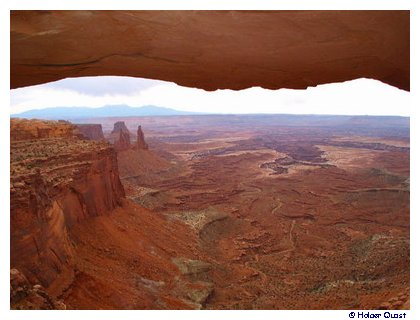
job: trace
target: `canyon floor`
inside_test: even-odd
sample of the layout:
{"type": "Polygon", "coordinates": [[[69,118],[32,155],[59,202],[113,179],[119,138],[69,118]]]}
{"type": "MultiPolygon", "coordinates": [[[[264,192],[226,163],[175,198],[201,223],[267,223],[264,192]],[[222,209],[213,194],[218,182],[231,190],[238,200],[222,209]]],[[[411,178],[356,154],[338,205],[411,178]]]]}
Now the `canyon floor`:
{"type": "MultiPolygon", "coordinates": [[[[131,133],[141,124],[149,149],[130,148],[116,152],[119,176],[126,196],[109,208],[109,213],[66,223],[71,254],[71,274],[59,289],[45,286],[48,293],[61,301],[70,309],[408,309],[410,282],[410,202],[410,155],[409,124],[407,118],[387,117],[341,117],[252,115],[232,116],[189,116],[89,119],[82,122],[101,124],[106,138],[111,133],[113,122],[124,121],[131,133]]],[[[24,148],[12,139],[12,155],[24,148]]],[[[14,259],[12,238],[12,269],[14,259]]],[[[20,170],[11,175],[16,178],[20,170]]],[[[16,240],[23,235],[15,234],[16,240]]]]}

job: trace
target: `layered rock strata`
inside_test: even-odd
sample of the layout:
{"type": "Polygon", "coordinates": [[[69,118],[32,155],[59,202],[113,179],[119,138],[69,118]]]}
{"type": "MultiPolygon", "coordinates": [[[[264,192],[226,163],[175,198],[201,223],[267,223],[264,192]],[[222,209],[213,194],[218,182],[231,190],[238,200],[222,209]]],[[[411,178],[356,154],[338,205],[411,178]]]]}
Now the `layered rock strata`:
{"type": "Polygon", "coordinates": [[[74,125],[67,121],[59,120],[61,121],[37,120],[30,120],[16,118],[11,120],[10,137],[11,141],[26,140],[37,139],[60,138],[65,138],[80,137],[80,133],[74,125]]]}
{"type": "Polygon", "coordinates": [[[137,143],[136,145],[137,149],[147,150],[148,149],[148,145],[145,141],[143,132],[141,127],[139,124],[137,131],[137,143]]]}
{"type": "Polygon", "coordinates": [[[77,127],[80,132],[86,139],[91,140],[95,140],[99,141],[105,139],[104,136],[101,124],[77,124],[77,127]]]}
{"type": "Polygon", "coordinates": [[[131,145],[130,141],[130,137],[129,133],[127,133],[121,130],[120,132],[119,130],[118,136],[119,136],[117,140],[115,140],[114,144],[114,148],[118,151],[122,151],[130,149],[131,145]]]}
{"type": "Polygon", "coordinates": [[[130,133],[127,127],[126,126],[124,121],[118,121],[114,123],[113,131],[112,129],[111,135],[113,134],[117,134],[121,131],[125,133],[130,134],[130,133]]]}
{"type": "Polygon", "coordinates": [[[68,136],[62,133],[75,130],[75,126],[68,123],[51,122],[52,129],[48,131],[48,138],[42,139],[22,140],[31,132],[39,132],[37,128],[38,122],[18,120],[19,127],[12,119],[11,144],[11,185],[10,189],[11,207],[11,268],[16,268],[24,274],[30,283],[39,283],[53,296],[60,294],[73,279],[73,246],[68,234],[73,225],[84,219],[107,214],[120,205],[125,194],[119,176],[115,149],[107,143],[84,140],[77,136],[68,136]],[[52,132],[58,132],[56,137],[52,132]]]}
{"type": "Polygon", "coordinates": [[[20,271],[16,269],[10,269],[10,305],[11,309],[32,310],[42,309],[45,310],[59,309],[63,310],[66,309],[66,305],[61,301],[53,298],[48,294],[43,286],[39,284],[32,285],[20,271]]]}
{"type": "Polygon", "coordinates": [[[131,142],[130,133],[124,122],[125,121],[116,121],[118,122],[114,123],[114,127],[112,131],[109,136],[108,140],[113,144],[115,149],[119,151],[127,150],[131,148],[131,142]]]}

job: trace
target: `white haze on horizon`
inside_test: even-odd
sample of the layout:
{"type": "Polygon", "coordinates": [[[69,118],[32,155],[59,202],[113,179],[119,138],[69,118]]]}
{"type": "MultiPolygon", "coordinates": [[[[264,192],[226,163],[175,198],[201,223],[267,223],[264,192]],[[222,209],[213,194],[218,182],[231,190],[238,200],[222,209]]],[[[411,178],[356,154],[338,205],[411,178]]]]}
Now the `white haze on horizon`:
{"type": "Polygon", "coordinates": [[[95,108],[107,105],[117,105],[124,104],[134,107],[153,105],[187,111],[228,114],[261,113],[309,114],[362,115],[387,115],[410,116],[410,93],[375,80],[364,79],[321,85],[303,90],[284,89],[272,90],[255,87],[238,91],[230,90],[219,90],[211,92],[200,89],[183,87],[174,83],[156,80],[126,77],[103,76],[97,77],[69,78],[54,82],[10,90],[10,110],[12,114],[23,112],[28,110],[55,107],[70,107],[79,106],[95,108]]]}

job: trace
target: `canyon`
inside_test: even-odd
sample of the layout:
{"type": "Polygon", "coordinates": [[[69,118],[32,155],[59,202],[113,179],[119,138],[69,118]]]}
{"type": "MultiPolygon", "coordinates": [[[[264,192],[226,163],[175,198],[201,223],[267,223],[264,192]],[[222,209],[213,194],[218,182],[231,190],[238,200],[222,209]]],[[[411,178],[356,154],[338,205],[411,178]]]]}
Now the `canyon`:
{"type": "MultiPolygon", "coordinates": [[[[410,309],[410,124],[408,118],[382,117],[263,115],[251,115],[91,118],[78,122],[12,119],[10,134],[10,309],[410,309]]],[[[258,86],[270,89],[288,88],[301,89],[322,84],[362,78],[376,79],[406,91],[410,91],[410,10],[394,10],[180,11],[12,10],[10,14],[10,88],[19,88],[71,77],[115,75],[158,79],[205,90],[230,89],[237,90],[258,86]]]]}
{"type": "Polygon", "coordinates": [[[409,118],[396,117],[307,116],[278,115],[195,116],[99,118],[86,119],[85,124],[56,121],[11,119],[11,308],[17,309],[408,309],[410,305],[410,170],[409,118]]]}

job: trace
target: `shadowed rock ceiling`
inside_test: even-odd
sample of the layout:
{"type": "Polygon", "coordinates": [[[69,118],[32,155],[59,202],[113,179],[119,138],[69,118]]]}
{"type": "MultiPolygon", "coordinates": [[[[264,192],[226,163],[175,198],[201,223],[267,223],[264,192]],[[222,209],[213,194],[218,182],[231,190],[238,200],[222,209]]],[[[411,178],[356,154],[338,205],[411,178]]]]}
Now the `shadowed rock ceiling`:
{"type": "Polygon", "coordinates": [[[410,89],[409,64],[409,11],[11,11],[11,87],[16,88],[48,82],[70,77],[109,75],[130,76],[166,80],[185,86],[212,90],[229,88],[237,90],[257,86],[271,89],[288,88],[299,89],[326,83],[339,82],[363,77],[372,78],[405,90],[410,89]]]}

